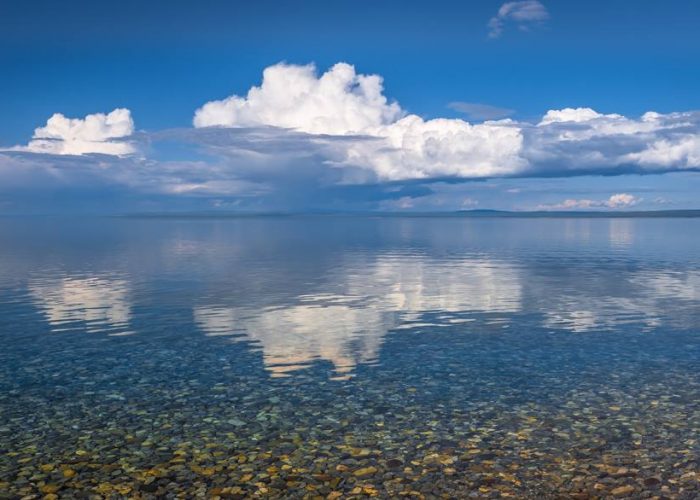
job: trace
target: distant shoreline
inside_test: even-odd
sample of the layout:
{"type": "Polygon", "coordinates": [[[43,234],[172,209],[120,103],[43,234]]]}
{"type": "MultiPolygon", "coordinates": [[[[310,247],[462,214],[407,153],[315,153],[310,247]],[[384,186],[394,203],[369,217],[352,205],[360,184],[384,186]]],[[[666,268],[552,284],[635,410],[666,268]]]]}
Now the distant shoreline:
{"type": "Polygon", "coordinates": [[[118,215],[115,217],[134,218],[239,218],[274,217],[331,217],[335,216],[342,217],[431,218],[541,218],[700,218],[700,209],[690,210],[627,211],[513,211],[491,210],[470,210],[447,212],[287,212],[262,212],[258,213],[234,212],[225,213],[205,212],[187,212],[139,213],[118,215]]]}
{"type": "Polygon", "coordinates": [[[217,219],[262,218],[329,217],[399,218],[577,218],[581,219],[588,218],[602,219],[607,218],[700,218],[700,209],[686,210],[630,211],[514,211],[492,210],[471,210],[444,212],[391,212],[357,211],[259,212],[141,212],[116,214],[102,213],[69,213],[47,214],[38,213],[32,214],[10,213],[0,214],[0,218],[65,217],[143,219],[217,219]]]}

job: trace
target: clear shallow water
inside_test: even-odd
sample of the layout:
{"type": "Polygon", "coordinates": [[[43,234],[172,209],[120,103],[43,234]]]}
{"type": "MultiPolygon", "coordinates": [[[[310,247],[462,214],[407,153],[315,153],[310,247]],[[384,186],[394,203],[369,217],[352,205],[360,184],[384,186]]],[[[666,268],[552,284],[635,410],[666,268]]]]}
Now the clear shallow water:
{"type": "Polygon", "coordinates": [[[107,497],[159,496],[179,493],[241,498],[256,495],[296,497],[333,495],[525,497],[573,495],[577,498],[655,496],[697,498],[700,493],[700,219],[475,219],[441,218],[256,217],[233,219],[0,219],[0,492],[0,496],[97,494],[107,497]]]}

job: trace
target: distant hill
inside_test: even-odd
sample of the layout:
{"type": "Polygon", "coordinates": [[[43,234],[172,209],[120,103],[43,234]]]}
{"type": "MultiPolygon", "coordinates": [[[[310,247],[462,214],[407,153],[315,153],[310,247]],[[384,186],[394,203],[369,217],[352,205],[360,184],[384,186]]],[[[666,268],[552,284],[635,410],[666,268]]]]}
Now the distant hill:
{"type": "Polygon", "coordinates": [[[123,214],[127,217],[144,218],[230,218],[253,217],[283,217],[306,216],[341,216],[350,217],[354,216],[369,217],[457,217],[480,218],[700,218],[700,210],[621,211],[508,211],[484,209],[465,210],[446,212],[339,212],[326,211],[304,212],[180,212],[144,213],[123,214]]]}
{"type": "Polygon", "coordinates": [[[647,211],[511,211],[489,210],[465,210],[456,212],[461,216],[468,217],[498,217],[527,218],[653,218],[658,217],[691,218],[700,217],[700,210],[669,210],[647,211]]]}

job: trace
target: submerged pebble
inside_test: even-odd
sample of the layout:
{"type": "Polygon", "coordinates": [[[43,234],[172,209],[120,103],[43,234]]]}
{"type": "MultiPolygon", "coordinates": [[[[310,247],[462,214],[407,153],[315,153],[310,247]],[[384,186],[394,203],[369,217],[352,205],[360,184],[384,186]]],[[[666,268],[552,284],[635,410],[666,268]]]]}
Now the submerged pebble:
{"type": "MultiPolygon", "coordinates": [[[[635,372],[634,364],[617,363],[615,375],[602,376],[603,365],[584,367],[584,373],[539,364],[537,380],[514,382],[506,368],[490,373],[466,369],[458,381],[423,368],[406,371],[407,361],[421,355],[417,351],[365,371],[352,379],[328,382],[321,371],[308,372],[309,378],[270,379],[263,371],[226,372],[216,376],[217,391],[203,389],[213,375],[201,365],[216,352],[202,347],[187,365],[156,354],[128,350],[129,362],[159,369],[123,372],[118,362],[99,374],[79,375],[64,387],[66,397],[58,399],[43,385],[6,391],[0,398],[5,417],[0,475],[0,488],[12,497],[62,498],[83,495],[110,497],[209,496],[223,498],[247,498],[253,496],[338,498],[348,496],[411,497],[481,497],[528,498],[563,495],[572,498],[657,496],[671,498],[692,498],[700,495],[698,428],[700,423],[700,383],[694,375],[679,368],[665,369],[663,381],[655,371],[635,372]],[[122,373],[124,401],[102,397],[112,391],[115,373],[122,373]]],[[[51,370],[65,380],[74,375],[75,358],[55,362],[51,370]]],[[[451,362],[458,348],[431,356],[437,367],[451,362]]],[[[25,381],[44,376],[39,363],[21,373],[25,381]]],[[[403,341],[420,339],[403,330],[403,341]]]]}

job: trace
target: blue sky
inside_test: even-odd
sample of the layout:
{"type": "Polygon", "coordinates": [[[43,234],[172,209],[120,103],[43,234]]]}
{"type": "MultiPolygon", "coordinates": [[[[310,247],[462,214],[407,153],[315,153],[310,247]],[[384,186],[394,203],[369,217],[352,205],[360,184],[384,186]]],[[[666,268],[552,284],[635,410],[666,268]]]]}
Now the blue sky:
{"type": "Polygon", "coordinates": [[[0,211],[261,210],[343,209],[428,210],[471,208],[536,209],[619,209],[698,208],[700,153],[699,123],[700,89],[700,3],[688,1],[421,1],[399,1],[157,2],[3,2],[0,13],[0,211]],[[246,96],[251,88],[262,84],[266,67],[285,85],[302,74],[299,89],[273,90],[273,77],[259,101],[246,96]],[[356,98],[361,75],[380,75],[381,83],[356,98]],[[56,113],[75,120],[102,113],[87,121],[96,127],[46,121],[56,113]],[[208,102],[213,112],[193,127],[194,113],[208,102]],[[343,80],[335,90],[322,89],[323,75],[343,80]],[[234,94],[243,100],[231,108],[221,101],[234,94]],[[351,74],[335,64],[343,62],[353,67],[351,74]]]}

